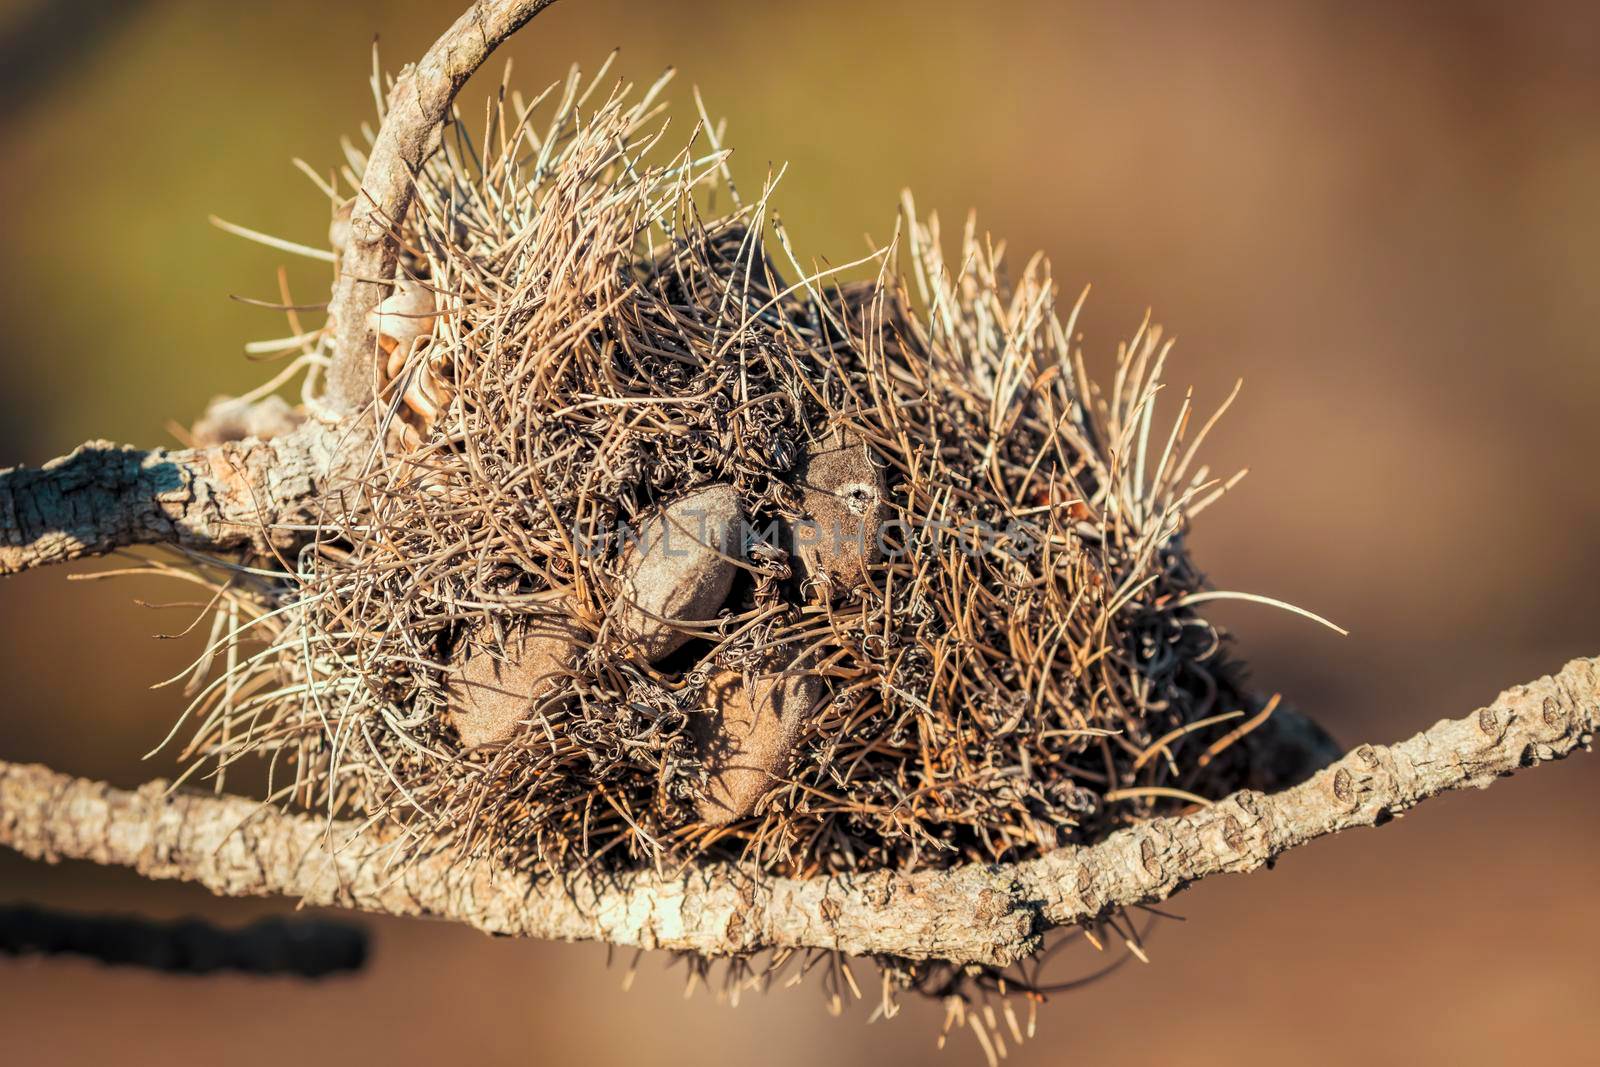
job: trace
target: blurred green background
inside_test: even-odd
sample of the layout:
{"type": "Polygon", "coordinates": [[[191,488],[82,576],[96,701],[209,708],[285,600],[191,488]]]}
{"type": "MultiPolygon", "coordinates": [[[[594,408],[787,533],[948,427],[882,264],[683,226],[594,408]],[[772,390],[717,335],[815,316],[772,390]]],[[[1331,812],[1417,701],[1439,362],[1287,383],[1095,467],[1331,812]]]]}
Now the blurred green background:
{"type": "MultiPolygon", "coordinates": [[[[693,84],[728,122],[737,175],[751,188],[775,162],[791,164],[775,203],[804,252],[843,262],[890,233],[902,186],[955,225],[970,205],[1018,258],[1044,248],[1068,297],[1094,285],[1081,326],[1100,367],[1148,308],[1180,338],[1168,377],[1214,403],[1243,375],[1247,387],[1208,449],[1214,468],[1252,468],[1241,488],[1202,519],[1194,549],[1218,586],[1288,598],[1350,627],[1348,639],[1262,608],[1220,609],[1260,681],[1324,720],[1345,742],[1394,740],[1600,646],[1593,601],[1600,577],[1596,325],[1600,265],[1600,9],[1590,3],[842,3],[768,4],[562,0],[506,49],[526,90],[621,46],[620,69],[643,82],[676,64],[679,123],[688,129],[693,84]]],[[[314,244],[323,240],[326,204],[288,160],[335,166],[338,137],[368,118],[371,38],[392,67],[417,56],[458,11],[453,3],[36,3],[0,2],[0,359],[0,461],[38,463],[92,437],[170,444],[164,425],[263,379],[241,344],[286,333],[281,316],[228,301],[230,292],[273,299],[281,263],[302,302],[325,299],[328,270],[221,234],[207,214],[314,244]]],[[[1159,926],[1150,963],[1051,1001],[1014,1063],[1494,1062],[1593,1055],[1600,932],[1586,924],[1600,881],[1596,768],[1584,756],[1469,797],[1446,798],[1378,834],[1353,833],[1292,854],[1273,873],[1207,882],[1171,903],[1189,921],[1159,926]]],[[[748,998],[736,1009],[681,996],[682,972],[648,959],[629,994],[601,948],[500,941],[448,926],[374,919],[376,958],[364,975],[313,986],[275,980],[165,978],[74,963],[0,961],[0,1059],[14,1063],[518,1062],[919,1063],[931,1052],[941,1010],[913,1003],[892,1023],[829,1017],[811,987],[748,998]]],[[[170,724],[179,695],[144,688],[181,667],[193,644],[154,641],[188,619],[133,603],[190,594],[134,582],[71,584],[54,572],[6,581],[0,595],[0,676],[9,684],[0,755],[129,784],[172,771],[171,758],[138,761],[170,724]]],[[[238,922],[284,903],[227,901],[80,865],[46,869],[0,855],[0,898],[238,922]]],[[[971,1036],[956,1037],[950,1062],[979,1058],[971,1036]]]]}

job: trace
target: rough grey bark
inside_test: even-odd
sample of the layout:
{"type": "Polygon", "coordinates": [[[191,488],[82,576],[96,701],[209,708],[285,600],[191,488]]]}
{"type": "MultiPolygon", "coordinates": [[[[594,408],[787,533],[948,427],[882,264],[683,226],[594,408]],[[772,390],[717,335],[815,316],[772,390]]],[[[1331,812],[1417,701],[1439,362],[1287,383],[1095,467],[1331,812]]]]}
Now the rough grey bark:
{"type": "Polygon", "coordinates": [[[352,211],[349,237],[329,311],[336,334],[336,355],[329,373],[327,402],[336,409],[348,412],[363,409],[376,395],[378,372],[376,337],[367,322],[367,313],[377,306],[393,278],[399,250],[390,233],[410,208],[416,175],[425,159],[439,147],[442,126],[456,93],[499,44],[556,0],[478,0],[441,36],[418,63],[403,69],[388,97],[388,109],[380,125],[352,211]]]}
{"type": "Polygon", "coordinates": [[[0,471],[0,576],[140,544],[172,544],[204,551],[288,549],[312,525],[339,505],[341,487],[348,486],[363,450],[355,429],[312,421],[271,441],[246,440],[191,450],[140,450],[95,440],[39,468],[18,467],[0,471]]]}
{"type": "Polygon", "coordinates": [[[1505,690],[1493,703],[1463,718],[1442,720],[1429,729],[1393,746],[1362,744],[1300,785],[1271,795],[1245,790],[1195,814],[1152,822],[1117,833],[1087,851],[1061,850],[1021,866],[1017,877],[1047,923],[1073,923],[1115,907],[1161,901],[1195,880],[1214,874],[1253,872],[1285,852],[1320,837],[1361,826],[1378,826],[1433,796],[1458,789],[1486,787],[1520,769],[1563,758],[1579,747],[1588,750],[1600,720],[1600,658],[1571,660],[1559,673],[1505,690]]]}
{"type": "Polygon", "coordinates": [[[441,852],[399,869],[389,869],[381,832],[357,840],[352,825],[281,812],[238,798],[166,793],[161,782],[128,792],[35,767],[0,763],[0,843],[38,859],[76,858],[131,867],[148,877],[190,880],[226,895],[286,894],[316,904],[463,921],[493,933],[727,954],[791,946],[1003,965],[1034,952],[1048,927],[1090,921],[1117,908],[1159,901],[1210,874],[1253,871],[1290,849],[1341,830],[1376,824],[1446,790],[1487,787],[1497,778],[1588,746],[1600,719],[1600,659],[1579,659],[1555,675],[1505,691],[1491,704],[1460,720],[1447,720],[1393,747],[1362,745],[1301,785],[1272,795],[1243,790],[1200,812],[1139,824],[1091,846],[1058,850],[1036,860],[1008,866],[966,866],[943,872],[784,879],[717,863],[664,874],[648,871],[603,878],[535,879],[441,852]]]}

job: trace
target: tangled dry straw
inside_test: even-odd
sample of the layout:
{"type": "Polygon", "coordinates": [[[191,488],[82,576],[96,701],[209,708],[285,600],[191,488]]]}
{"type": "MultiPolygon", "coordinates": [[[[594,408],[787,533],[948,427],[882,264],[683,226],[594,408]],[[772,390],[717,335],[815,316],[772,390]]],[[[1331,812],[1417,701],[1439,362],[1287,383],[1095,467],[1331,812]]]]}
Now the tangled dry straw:
{"type": "MultiPolygon", "coordinates": [[[[1020,859],[1239,788],[1253,773],[1242,738],[1271,711],[1244,693],[1220,633],[1195,612],[1205,584],[1183,547],[1187,524],[1228,488],[1195,462],[1207,431],[1185,399],[1164,428],[1154,414],[1169,345],[1148,327],[1121,349],[1109,389],[1091,382],[1042,258],[1008,277],[1004,252],[968,221],[952,260],[936,221],[919,222],[908,198],[894,241],[867,260],[819,272],[801,268],[768,199],[739,200],[715,127],[703,121],[685,148],[666,153],[660,81],[637,96],[601,76],[572,77],[531,101],[502,90],[475,139],[459,118],[418,177],[394,292],[376,313],[387,381],[374,414],[380,429],[359,488],[296,557],[221,571],[219,623],[189,716],[194,764],[224,767],[252,753],[270,759],[275,800],[401,824],[425,839],[528,870],[678,862],[709,853],[790,874],[1020,859]],[[669,537],[698,519],[686,561],[652,564],[650,531],[669,537]]],[[[312,364],[333,326],[299,337],[312,364]]],[[[344,182],[353,188],[366,160],[351,148],[344,182]]]]}

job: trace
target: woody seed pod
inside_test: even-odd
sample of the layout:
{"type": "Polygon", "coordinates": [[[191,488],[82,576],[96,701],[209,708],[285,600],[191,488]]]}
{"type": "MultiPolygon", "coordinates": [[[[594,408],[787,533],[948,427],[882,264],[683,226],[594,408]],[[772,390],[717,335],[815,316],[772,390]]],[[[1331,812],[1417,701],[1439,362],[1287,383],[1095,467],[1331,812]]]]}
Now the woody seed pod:
{"type": "Polygon", "coordinates": [[[697,748],[709,774],[706,796],[697,804],[699,819],[711,825],[724,825],[748,815],[787,767],[791,752],[822,693],[821,678],[792,668],[761,675],[748,684],[740,672],[726,671],[713,676],[706,689],[708,713],[694,717],[691,727],[697,748]]]}
{"type": "Polygon", "coordinates": [[[739,555],[742,512],[736,491],[729,485],[715,485],[687,494],[664,508],[642,526],[625,551],[617,599],[612,608],[613,631],[651,663],[671,654],[694,635],[679,625],[712,619],[727,599],[737,569],[732,557],[739,555]]]}
{"type": "Polygon", "coordinates": [[[469,656],[447,684],[449,704],[445,719],[456,731],[464,748],[507,742],[520,731],[536,707],[563,685],[578,656],[579,634],[571,623],[559,617],[542,617],[506,640],[503,659],[482,651],[469,656]]]}
{"type": "Polygon", "coordinates": [[[809,447],[797,470],[803,518],[794,528],[795,553],[801,578],[814,580],[836,593],[866,583],[868,567],[882,559],[881,531],[889,516],[886,481],[864,441],[854,431],[841,431],[809,447]]]}

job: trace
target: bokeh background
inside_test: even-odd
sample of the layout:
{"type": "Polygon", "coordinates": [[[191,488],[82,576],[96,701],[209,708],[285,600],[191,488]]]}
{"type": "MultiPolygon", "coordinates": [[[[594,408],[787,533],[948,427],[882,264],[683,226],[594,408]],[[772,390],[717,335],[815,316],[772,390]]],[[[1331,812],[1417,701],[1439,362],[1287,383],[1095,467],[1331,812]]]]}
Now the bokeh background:
{"type": "MultiPolygon", "coordinates": [[[[791,164],[775,201],[804,252],[843,262],[889,234],[902,186],[954,224],[969,207],[1020,256],[1045,249],[1068,298],[1093,283],[1083,325],[1090,358],[1101,366],[1148,308],[1180,338],[1169,377],[1215,403],[1241,375],[1247,387],[1209,449],[1214,466],[1252,474],[1200,523],[1194,547],[1218,586],[1291,599],[1349,626],[1348,639],[1264,608],[1219,608],[1264,688],[1280,690],[1348,742],[1394,740],[1600,647],[1596,299],[1600,275],[1600,8],[1588,3],[1274,3],[624,2],[563,0],[510,45],[518,84],[531,89],[620,45],[622,70],[646,82],[670,63],[729,121],[737,174],[753,186],[774,162],[791,164]]],[[[0,1],[0,460],[38,463],[87,438],[169,444],[166,425],[263,379],[241,344],[289,332],[278,315],[228,301],[230,292],[274,299],[280,263],[303,302],[325,298],[327,269],[236,240],[207,225],[207,213],[296,239],[321,242],[326,206],[288,160],[335,165],[338,137],[368,117],[371,38],[392,65],[417,56],[456,12],[454,3],[81,3],[0,1]]],[[[1582,756],[1469,796],[1446,797],[1379,833],[1355,832],[1291,854],[1270,874],[1212,880],[1180,896],[1150,939],[1152,961],[1051,1001],[1014,1062],[1301,1064],[1571,1059],[1593,1055],[1600,933],[1589,905],[1600,889],[1596,764],[1582,756]]],[[[630,993],[600,947],[498,941],[452,926],[374,919],[375,958],[362,975],[327,982],[163,977],[78,963],[0,961],[0,1059],[17,1064],[628,1062],[883,1065],[931,1056],[941,1009],[913,1003],[894,1021],[869,1024],[863,1007],[832,1019],[811,986],[727,1005],[682,996],[683,972],[647,958],[630,993]]],[[[156,640],[189,617],[136,604],[188,594],[127,581],[77,584],[43,572],[0,587],[0,755],[130,784],[173,770],[169,757],[140,762],[174,715],[178,694],[144,687],[180,669],[193,643],[156,640]]],[[[238,923],[286,904],[227,900],[81,865],[47,868],[0,855],[0,899],[238,923]]],[[[953,1064],[980,1058],[968,1034],[942,1054],[953,1064]]]]}

